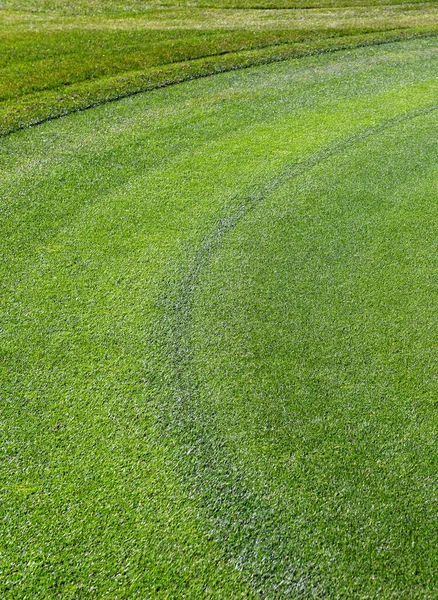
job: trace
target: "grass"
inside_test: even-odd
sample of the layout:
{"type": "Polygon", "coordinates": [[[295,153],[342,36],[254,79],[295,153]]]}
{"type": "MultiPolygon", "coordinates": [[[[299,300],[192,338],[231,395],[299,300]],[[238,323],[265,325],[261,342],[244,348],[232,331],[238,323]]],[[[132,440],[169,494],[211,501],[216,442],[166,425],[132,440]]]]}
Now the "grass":
{"type": "Polygon", "coordinates": [[[322,55],[221,74],[129,98],[6,136],[0,145],[2,326],[1,351],[1,499],[0,596],[10,599],[37,598],[434,598],[437,593],[436,550],[436,313],[436,38],[428,38],[322,55]]]}
{"type": "Polygon", "coordinates": [[[63,2],[36,0],[24,3],[17,0],[8,0],[0,8],[0,134],[6,134],[29,125],[139,92],[214,73],[311,54],[420,36],[433,35],[437,32],[438,14],[436,2],[392,3],[382,5],[378,3],[330,2],[241,2],[180,3],[176,5],[146,4],[133,0],[129,2],[63,2]]]}
{"type": "MultiPolygon", "coordinates": [[[[265,202],[262,197],[242,224],[238,222],[223,247],[211,254],[193,298],[194,311],[188,326],[193,349],[189,364],[194,362],[199,384],[196,400],[209,399],[204,420],[209,423],[213,412],[216,435],[226,442],[231,462],[248,473],[261,498],[276,505],[279,534],[275,550],[263,539],[265,555],[281,557],[292,555],[299,566],[290,581],[270,564],[268,588],[273,596],[288,597],[295,581],[310,582],[317,597],[369,597],[432,598],[436,593],[436,536],[434,519],[438,499],[432,481],[438,465],[434,444],[436,400],[436,290],[435,281],[436,207],[434,201],[437,170],[433,156],[437,146],[430,136],[437,114],[429,113],[368,139],[338,153],[278,188],[265,202]]],[[[259,523],[259,535],[266,531],[259,523]]]]}

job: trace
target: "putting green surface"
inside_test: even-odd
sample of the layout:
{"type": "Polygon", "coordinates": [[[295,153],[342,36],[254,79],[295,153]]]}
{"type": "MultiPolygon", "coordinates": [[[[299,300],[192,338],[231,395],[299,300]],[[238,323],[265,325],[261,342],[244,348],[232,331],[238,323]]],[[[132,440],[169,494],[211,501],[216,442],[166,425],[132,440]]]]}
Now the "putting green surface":
{"type": "Polygon", "coordinates": [[[437,40],[431,38],[308,58],[219,75],[144,94],[61,119],[3,138],[0,148],[1,247],[1,486],[0,596],[6,598],[393,598],[420,599],[437,597],[437,394],[436,371],[437,321],[437,40]]]}

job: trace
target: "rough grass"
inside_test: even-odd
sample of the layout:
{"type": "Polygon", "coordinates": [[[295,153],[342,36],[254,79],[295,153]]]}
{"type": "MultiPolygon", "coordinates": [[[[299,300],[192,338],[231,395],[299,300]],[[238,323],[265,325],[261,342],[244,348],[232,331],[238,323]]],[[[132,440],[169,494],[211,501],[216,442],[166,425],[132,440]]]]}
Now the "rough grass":
{"type": "Polygon", "coordinates": [[[343,7],[337,2],[330,5],[309,10],[299,9],[300,4],[276,4],[265,10],[256,9],[256,5],[242,3],[227,7],[220,3],[202,6],[180,4],[166,7],[135,2],[81,2],[63,3],[39,0],[32,3],[6,2],[0,8],[0,131],[4,134],[28,125],[138,92],[218,72],[315,53],[436,33],[438,24],[438,11],[436,3],[430,2],[375,6],[364,5],[343,7]]]}
{"type": "Polygon", "coordinates": [[[126,99],[7,136],[0,145],[1,233],[1,512],[0,595],[5,598],[351,598],[433,598],[437,596],[436,466],[436,207],[437,41],[431,38],[312,57],[218,75],[126,99]]]}

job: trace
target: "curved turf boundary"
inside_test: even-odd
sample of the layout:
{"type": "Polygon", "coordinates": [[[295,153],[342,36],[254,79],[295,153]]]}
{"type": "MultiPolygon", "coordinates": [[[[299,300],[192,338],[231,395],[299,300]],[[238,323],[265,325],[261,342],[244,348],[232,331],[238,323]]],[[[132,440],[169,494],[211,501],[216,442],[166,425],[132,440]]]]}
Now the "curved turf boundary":
{"type": "MultiPolygon", "coordinates": [[[[284,258],[276,294],[266,303],[272,280],[264,276],[245,298],[259,298],[263,325],[270,325],[263,310],[282,305],[283,281],[294,274],[288,250],[290,198],[308,189],[332,190],[342,206],[342,186],[355,191],[353,175],[363,162],[373,166],[370,149],[385,145],[400,174],[421,175],[429,163],[436,101],[436,42],[431,39],[311,58],[196,81],[79,114],[3,139],[0,152],[2,212],[2,388],[1,475],[3,520],[0,589],[5,597],[222,598],[281,597],[287,584],[291,596],[346,593],[363,588],[364,569],[355,580],[338,578],[335,562],[328,561],[331,534],[321,526],[321,544],[309,547],[304,534],[324,523],[328,513],[318,512],[320,521],[296,521],[287,507],[291,483],[272,436],[263,400],[255,389],[253,417],[262,422],[261,433],[239,416],[240,400],[236,395],[235,413],[222,413],[214,392],[235,397],[221,368],[215,390],[210,377],[223,353],[215,318],[234,302],[229,287],[215,294],[219,313],[209,309],[209,290],[223,281],[223,270],[213,261],[199,278],[200,258],[221,238],[237,294],[246,263],[238,247],[240,231],[254,231],[265,222],[272,228],[268,237],[284,258]],[[296,172],[293,182],[307,182],[302,191],[282,186],[296,172]],[[415,150],[416,161],[404,168],[404,149],[415,150]],[[232,423],[244,425],[238,452],[232,423]],[[239,222],[245,203],[255,209],[239,222]],[[272,444],[272,453],[251,442],[272,444]],[[273,456],[269,478],[265,468],[273,456]],[[208,428],[202,429],[206,411],[208,428]]],[[[413,596],[433,587],[426,549],[414,577],[403,562],[393,571],[389,564],[379,597],[405,589],[413,596]]],[[[236,309],[242,329],[227,349],[235,367],[250,365],[237,346],[258,324],[258,313],[245,320],[254,305],[246,301],[236,309]]],[[[269,246],[259,245],[247,255],[269,271],[269,246]]],[[[346,544],[335,554],[340,566],[357,547],[346,544]]],[[[282,366],[260,345],[260,364],[282,366]]],[[[347,238],[349,210],[339,222],[340,239],[347,238]]],[[[321,229],[315,231],[312,260],[317,260],[321,229]]],[[[406,518],[418,518],[415,504],[407,502],[406,518]]],[[[410,236],[420,260],[424,240],[410,236]]],[[[346,539],[347,525],[341,518],[339,540],[346,539]]],[[[317,216],[300,204],[310,224],[317,216]]],[[[235,373],[235,383],[246,377],[245,369],[235,373]]],[[[417,557],[415,546],[402,557],[417,557]]],[[[303,280],[311,282],[303,261],[303,280]]],[[[395,182],[390,170],[385,184],[395,182]]],[[[328,223],[334,218],[327,205],[328,223]]],[[[424,287],[423,271],[417,274],[424,287]]]]}
{"type": "Polygon", "coordinates": [[[126,0],[120,3],[72,1],[68,3],[39,0],[23,5],[20,1],[8,0],[0,9],[0,47],[0,137],[23,128],[135,94],[222,72],[310,55],[419,37],[437,35],[438,10],[434,2],[383,4],[373,1],[373,6],[341,6],[338,0],[321,8],[303,9],[292,3],[289,9],[281,9],[282,1],[268,9],[251,9],[244,0],[238,10],[220,2],[209,6],[184,6],[184,2],[165,7],[126,0]]]}

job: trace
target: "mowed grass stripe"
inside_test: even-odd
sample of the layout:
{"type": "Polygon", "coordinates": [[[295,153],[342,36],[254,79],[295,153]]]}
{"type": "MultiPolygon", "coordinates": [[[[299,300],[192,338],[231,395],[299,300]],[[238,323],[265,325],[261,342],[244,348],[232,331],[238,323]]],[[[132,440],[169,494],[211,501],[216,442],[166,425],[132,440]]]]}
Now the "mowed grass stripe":
{"type": "MultiPolygon", "coordinates": [[[[267,560],[262,551],[256,560],[235,553],[237,546],[211,524],[211,502],[217,502],[216,488],[190,460],[194,450],[190,437],[181,445],[181,426],[171,414],[181,387],[173,350],[178,294],[198,252],[221,218],[228,218],[244,199],[292,165],[309,159],[350,137],[411,111],[432,107],[436,82],[436,42],[424,40],[347,52],[341,60],[329,55],[224,75],[120,102],[8,137],[2,145],[3,253],[2,340],[3,458],[1,479],[5,528],[0,583],[2,594],[11,597],[97,597],[250,597],[257,589],[274,597],[282,592],[261,577],[267,560]],[[197,480],[207,488],[200,498],[197,480]]],[[[275,563],[276,578],[289,563],[295,569],[290,580],[293,590],[331,590],[336,580],[320,561],[302,545],[275,563]]],[[[273,526],[266,529],[272,548],[283,530],[276,525],[283,506],[259,489],[258,480],[233,453],[233,445],[227,440],[214,447],[219,459],[253,496],[251,501],[273,512],[273,526]]],[[[225,503],[228,522],[240,524],[238,487],[225,503]]],[[[257,531],[241,530],[256,549],[257,531]]],[[[214,395],[200,397],[209,407],[214,395]]],[[[266,481],[277,492],[275,476],[266,481]]]]}

